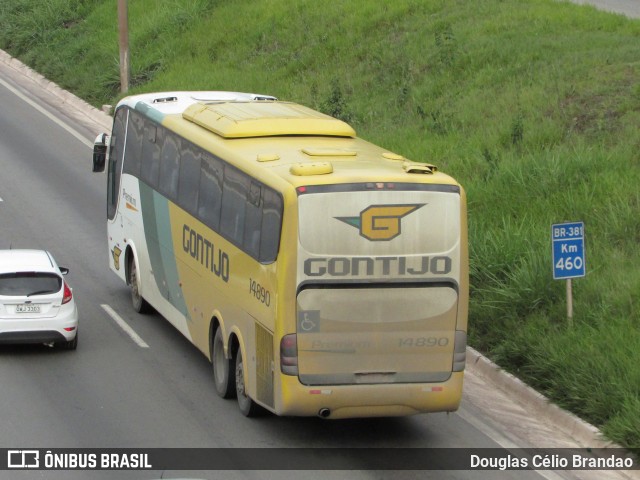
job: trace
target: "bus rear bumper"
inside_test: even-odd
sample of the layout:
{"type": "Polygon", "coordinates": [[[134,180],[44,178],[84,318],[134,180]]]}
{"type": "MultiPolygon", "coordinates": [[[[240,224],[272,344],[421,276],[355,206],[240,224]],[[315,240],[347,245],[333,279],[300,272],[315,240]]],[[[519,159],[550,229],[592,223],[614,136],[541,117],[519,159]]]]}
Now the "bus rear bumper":
{"type": "Polygon", "coordinates": [[[287,416],[318,416],[329,419],[402,416],[433,412],[450,412],[458,409],[462,394],[463,372],[454,372],[446,382],[429,384],[391,384],[332,386],[308,386],[300,384],[298,377],[281,376],[283,393],[281,405],[276,407],[276,414],[287,416]]]}

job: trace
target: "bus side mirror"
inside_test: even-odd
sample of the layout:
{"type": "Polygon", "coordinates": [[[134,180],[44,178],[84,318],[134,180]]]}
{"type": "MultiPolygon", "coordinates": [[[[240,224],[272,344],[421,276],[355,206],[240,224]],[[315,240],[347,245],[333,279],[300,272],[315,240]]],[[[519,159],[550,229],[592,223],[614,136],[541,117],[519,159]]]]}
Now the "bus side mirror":
{"type": "Polygon", "coordinates": [[[93,172],[103,172],[105,168],[108,135],[104,133],[97,136],[94,142],[93,157],[93,172]]]}

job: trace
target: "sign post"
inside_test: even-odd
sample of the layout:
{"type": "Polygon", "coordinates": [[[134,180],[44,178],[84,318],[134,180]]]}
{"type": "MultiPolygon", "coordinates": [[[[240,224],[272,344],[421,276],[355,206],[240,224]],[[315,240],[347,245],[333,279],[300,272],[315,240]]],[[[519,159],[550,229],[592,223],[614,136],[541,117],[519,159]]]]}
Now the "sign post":
{"type": "Polygon", "coordinates": [[[572,289],[571,278],[584,277],[586,273],[584,241],[584,222],[574,222],[572,223],[553,224],[551,229],[553,260],[553,279],[567,279],[567,316],[569,325],[572,325],[573,312],[572,289]]]}
{"type": "Polygon", "coordinates": [[[129,39],[128,30],[128,0],[118,0],[118,14],[119,36],[120,74],[121,92],[125,93],[129,90],[130,70],[129,39]]]}

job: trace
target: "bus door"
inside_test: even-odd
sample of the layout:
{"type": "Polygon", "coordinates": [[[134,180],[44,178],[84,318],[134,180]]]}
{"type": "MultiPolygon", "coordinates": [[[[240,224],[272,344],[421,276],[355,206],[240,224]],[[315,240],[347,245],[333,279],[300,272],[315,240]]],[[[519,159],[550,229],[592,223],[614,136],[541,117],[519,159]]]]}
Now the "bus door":
{"type": "Polygon", "coordinates": [[[122,167],[124,159],[127,117],[127,110],[123,108],[116,112],[110,141],[107,168],[107,197],[108,239],[109,257],[111,269],[123,280],[125,280],[124,252],[125,246],[123,242],[124,237],[122,213],[119,208],[118,203],[121,197],[120,193],[122,174],[122,167]]]}

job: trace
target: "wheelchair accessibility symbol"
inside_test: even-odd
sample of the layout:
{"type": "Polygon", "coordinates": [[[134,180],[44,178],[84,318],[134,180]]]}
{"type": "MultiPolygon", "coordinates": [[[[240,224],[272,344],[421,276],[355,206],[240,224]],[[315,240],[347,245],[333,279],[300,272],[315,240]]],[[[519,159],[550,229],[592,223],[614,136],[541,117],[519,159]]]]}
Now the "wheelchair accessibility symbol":
{"type": "Polygon", "coordinates": [[[298,327],[297,329],[299,333],[310,333],[319,331],[320,317],[320,310],[307,310],[305,311],[298,311],[298,327]]]}

